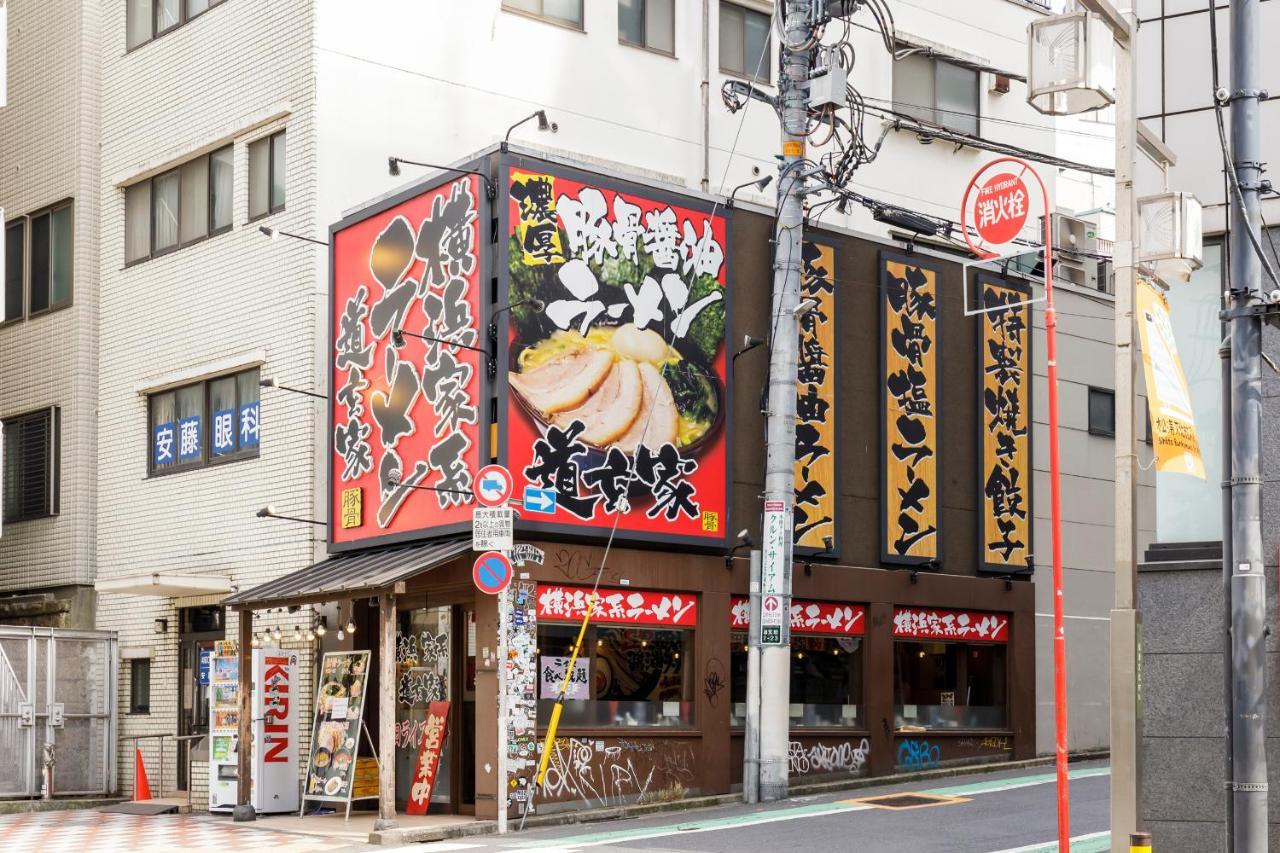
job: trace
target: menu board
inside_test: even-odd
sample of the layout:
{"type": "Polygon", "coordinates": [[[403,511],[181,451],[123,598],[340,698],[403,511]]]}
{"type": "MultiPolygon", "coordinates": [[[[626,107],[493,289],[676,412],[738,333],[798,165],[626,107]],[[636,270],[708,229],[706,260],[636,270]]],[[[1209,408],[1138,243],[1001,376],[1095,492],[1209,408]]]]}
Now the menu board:
{"type": "Polygon", "coordinates": [[[347,802],[370,798],[355,796],[354,783],[368,675],[370,651],[332,652],[324,654],[318,686],[310,756],[307,767],[303,799],[347,802]]]}

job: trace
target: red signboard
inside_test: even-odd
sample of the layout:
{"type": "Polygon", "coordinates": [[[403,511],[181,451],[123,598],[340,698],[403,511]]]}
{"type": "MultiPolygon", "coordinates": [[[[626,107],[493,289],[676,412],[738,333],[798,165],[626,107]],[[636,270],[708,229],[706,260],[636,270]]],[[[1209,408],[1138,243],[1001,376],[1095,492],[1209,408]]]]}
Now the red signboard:
{"type": "MultiPolygon", "coordinates": [[[[592,622],[637,625],[694,627],[697,621],[696,596],[692,594],[654,592],[628,589],[601,589],[596,592],[599,598],[592,613],[592,622]]],[[[537,588],[537,620],[580,621],[586,613],[591,594],[591,588],[539,584],[537,588]]]]}
{"type": "Polygon", "coordinates": [[[980,187],[975,203],[974,226],[984,241],[997,245],[1007,243],[1017,236],[1026,222],[1028,211],[1028,191],[1021,178],[1011,173],[1002,172],[993,176],[980,187]]]}
{"type": "Polygon", "coordinates": [[[896,637],[908,638],[997,642],[1008,642],[1009,614],[972,611],[941,610],[930,608],[896,607],[894,613],[894,633],[896,637]]]}
{"type": "MultiPolygon", "coordinates": [[[[846,604],[831,602],[793,601],[790,610],[790,629],[794,633],[858,636],[865,634],[865,606],[858,604],[846,604]]],[[[750,604],[748,598],[732,597],[731,602],[731,630],[747,630],[750,622],[750,604]]]]}
{"type": "Polygon", "coordinates": [[[533,531],[607,535],[615,524],[618,537],[677,545],[723,545],[727,526],[726,414],[730,411],[725,334],[728,305],[727,221],[708,204],[534,160],[515,158],[503,168],[499,183],[500,237],[505,254],[499,302],[513,307],[502,315],[499,389],[506,399],[501,441],[519,492],[526,484],[556,492],[554,512],[523,517],[521,526],[533,531]]]}
{"type": "Polygon", "coordinates": [[[334,225],[332,236],[330,495],[330,543],[338,548],[378,538],[387,541],[412,538],[425,531],[450,533],[470,525],[473,477],[481,462],[481,424],[487,405],[482,383],[486,367],[483,354],[458,346],[487,347],[482,319],[484,284],[481,222],[487,219],[478,177],[470,175],[432,187],[417,188],[334,225]]]}
{"type": "Polygon", "coordinates": [[[422,815],[427,813],[447,733],[447,725],[450,703],[446,701],[434,701],[429,703],[427,716],[421,741],[421,745],[406,807],[406,813],[410,815],[422,815]]]}

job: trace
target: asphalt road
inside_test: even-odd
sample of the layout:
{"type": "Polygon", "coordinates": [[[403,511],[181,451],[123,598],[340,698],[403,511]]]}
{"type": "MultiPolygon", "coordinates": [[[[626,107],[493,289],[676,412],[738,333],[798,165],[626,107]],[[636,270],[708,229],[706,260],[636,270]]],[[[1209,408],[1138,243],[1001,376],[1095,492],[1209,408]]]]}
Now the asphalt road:
{"type": "MultiPolygon", "coordinates": [[[[929,783],[889,786],[797,798],[778,804],[747,806],[740,804],[665,815],[528,831],[501,839],[472,839],[403,848],[421,853],[508,853],[515,850],[539,850],[545,853],[629,853],[661,851],[672,853],[739,853],[744,850],[789,853],[794,850],[870,853],[1043,853],[1056,850],[1056,800],[1051,767],[961,777],[929,783]],[[900,791],[956,798],[943,804],[899,810],[878,809],[855,801],[900,791]]],[[[1091,853],[1108,849],[1108,768],[1104,761],[1071,765],[1072,852],[1091,853]]]]}

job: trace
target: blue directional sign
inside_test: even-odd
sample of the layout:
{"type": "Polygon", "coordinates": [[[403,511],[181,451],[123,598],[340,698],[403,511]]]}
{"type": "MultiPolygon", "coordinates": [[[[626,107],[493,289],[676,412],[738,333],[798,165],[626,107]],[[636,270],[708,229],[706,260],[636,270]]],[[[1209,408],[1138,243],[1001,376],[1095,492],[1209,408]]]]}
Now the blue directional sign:
{"type": "Polygon", "coordinates": [[[548,514],[554,514],[557,504],[557,494],[555,490],[526,485],[523,495],[523,507],[529,511],[548,514]]]}

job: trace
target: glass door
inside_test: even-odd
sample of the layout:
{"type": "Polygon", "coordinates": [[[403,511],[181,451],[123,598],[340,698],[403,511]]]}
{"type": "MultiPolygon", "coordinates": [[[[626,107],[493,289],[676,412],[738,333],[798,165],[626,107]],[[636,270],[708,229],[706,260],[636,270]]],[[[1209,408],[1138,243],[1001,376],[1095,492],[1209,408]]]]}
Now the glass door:
{"type": "MultiPolygon", "coordinates": [[[[396,693],[396,740],[395,773],[397,810],[405,810],[414,781],[430,703],[452,700],[453,608],[448,606],[398,610],[397,614],[396,693]]],[[[450,722],[430,799],[432,813],[449,813],[453,811],[453,787],[452,755],[458,732],[453,724],[457,717],[450,708],[450,722]]]]}
{"type": "MultiPolygon", "coordinates": [[[[219,606],[203,606],[179,610],[179,703],[177,727],[179,735],[207,735],[209,730],[209,695],[210,673],[215,642],[225,638],[223,607],[219,606]]],[[[179,790],[189,790],[188,768],[193,741],[179,741],[177,773],[179,790]]]]}

